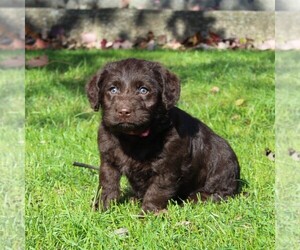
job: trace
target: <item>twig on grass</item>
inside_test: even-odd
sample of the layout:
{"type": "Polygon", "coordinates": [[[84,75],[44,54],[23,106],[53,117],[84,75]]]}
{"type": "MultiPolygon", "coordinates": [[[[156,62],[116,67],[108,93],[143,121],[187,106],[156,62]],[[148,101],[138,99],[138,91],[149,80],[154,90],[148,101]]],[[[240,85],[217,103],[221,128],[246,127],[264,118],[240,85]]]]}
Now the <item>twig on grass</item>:
{"type": "Polygon", "coordinates": [[[94,166],[83,163],[75,162],[74,161],[73,166],[86,168],[94,170],[99,171],[99,168],[94,166]]]}

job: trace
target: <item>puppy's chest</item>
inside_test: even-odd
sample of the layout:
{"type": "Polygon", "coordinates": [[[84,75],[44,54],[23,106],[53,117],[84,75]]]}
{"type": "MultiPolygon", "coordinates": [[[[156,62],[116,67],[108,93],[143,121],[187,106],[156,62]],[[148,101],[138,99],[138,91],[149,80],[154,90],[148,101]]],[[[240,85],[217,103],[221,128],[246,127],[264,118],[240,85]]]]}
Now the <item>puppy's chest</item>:
{"type": "Polygon", "coordinates": [[[116,147],[115,150],[111,150],[109,159],[112,160],[111,164],[118,168],[120,172],[128,178],[131,183],[145,182],[155,175],[155,166],[158,160],[155,158],[147,158],[143,151],[143,148],[140,148],[140,152],[137,154],[129,154],[121,147],[116,147]]]}
{"type": "Polygon", "coordinates": [[[118,167],[121,172],[128,177],[133,176],[142,175],[146,177],[152,175],[153,169],[152,171],[153,160],[151,161],[144,159],[136,158],[133,156],[127,155],[123,150],[119,148],[119,149],[115,150],[114,159],[114,165],[118,167]]]}

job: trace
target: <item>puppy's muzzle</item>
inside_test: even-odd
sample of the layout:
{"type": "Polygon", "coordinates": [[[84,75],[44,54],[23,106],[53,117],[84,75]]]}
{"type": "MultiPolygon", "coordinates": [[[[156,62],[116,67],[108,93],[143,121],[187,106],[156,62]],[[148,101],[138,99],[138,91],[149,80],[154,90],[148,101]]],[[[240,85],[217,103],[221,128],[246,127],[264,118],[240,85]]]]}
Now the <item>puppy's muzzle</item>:
{"type": "Polygon", "coordinates": [[[132,113],[132,110],[130,108],[122,107],[124,108],[116,109],[116,113],[117,113],[120,119],[124,120],[130,117],[132,113]]]}

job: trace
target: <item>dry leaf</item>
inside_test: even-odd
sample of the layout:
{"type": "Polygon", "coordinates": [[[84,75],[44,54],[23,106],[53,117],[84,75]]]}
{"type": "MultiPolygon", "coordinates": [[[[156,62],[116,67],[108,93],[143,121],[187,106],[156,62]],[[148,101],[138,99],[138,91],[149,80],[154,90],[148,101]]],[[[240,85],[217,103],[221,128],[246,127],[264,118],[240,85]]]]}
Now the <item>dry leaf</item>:
{"type": "Polygon", "coordinates": [[[189,221],[180,221],[182,222],[178,222],[174,225],[177,226],[187,226],[191,224],[191,222],[189,221]]]}
{"type": "Polygon", "coordinates": [[[163,48],[168,49],[176,50],[181,48],[182,46],[183,45],[179,42],[175,40],[171,41],[167,43],[163,46],[163,48]]]}
{"type": "Polygon", "coordinates": [[[81,37],[82,43],[89,44],[94,44],[97,40],[97,35],[95,33],[89,32],[85,32],[81,34],[81,37]]]}
{"type": "Polygon", "coordinates": [[[268,159],[272,161],[275,161],[275,153],[273,152],[268,148],[265,149],[265,154],[268,159]]]}
{"type": "Polygon", "coordinates": [[[244,104],[245,100],[243,99],[239,99],[235,101],[235,105],[238,106],[240,106],[244,104]]]}
{"type": "Polygon", "coordinates": [[[0,68],[6,68],[4,69],[13,68],[19,68],[25,66],[25,57],[23,56],[19,56],[17,57],[13,57],[0,62],[0,68]]]}
{"type": "Polygon", "coordinates": [[[47,55],[43,55],[43,56],[33,58],[28,61],[27,61],[26,65],[28,68],[41,67],[48,65],[49,61],[48,57],[47,55]]]}
{"type": "Polygon", "coordinates": [[[25,47],[24,41],[23,41],[19,39],[15,39],[11,40],[5,39],[5,37],[0,40],[0,49],[11,50],[13,50],[24,49],[25,47]]]}
{"type": "Polygon", "coordinates": [[[114,231],[115,236],[116,235],[121,236],[126,236],[130,233],[129,232],[127,228],[120,228],[114,231]]]}
{"type": "Polygon", "coordinates": [[[230,43],[224,42],[220,42],[217,44],[217,48],[221,50],[224,49],[228,49],[230,45],[228,44],[230,43]]]}
{"type": "Polygon", "coordinates": [[[215,86],[211,88],[210,92],[216,94],[214,93],[218,93],[220,91],[219,87],[215,86]]]}
{"type": "Polygon", "coordinates": [[[238,120],[242,117],[240,115],[236,114],[235,114],[230,118],[233,120],[238,120]]]}
{"type": "Polygon", "coordinates": [[[291,148],[288,149],[289,155],[292,159],[296,161],[300,161],[300,152],[298,152],[295,150],[291,148]]]}
{"type": "Polygon", "coordinates": [[[34,45],[33,44],[34,48],[39,49],[45,49],[49,48],[49,43],[41,39],[37,39],[34,45]]]}
{"type": "Polygon", "coordinates": [[[276,45],[274,38],[273,40],[269,40],[265,41],[261,44],[256,47],[259,50],[274,50],[276,45]]]}

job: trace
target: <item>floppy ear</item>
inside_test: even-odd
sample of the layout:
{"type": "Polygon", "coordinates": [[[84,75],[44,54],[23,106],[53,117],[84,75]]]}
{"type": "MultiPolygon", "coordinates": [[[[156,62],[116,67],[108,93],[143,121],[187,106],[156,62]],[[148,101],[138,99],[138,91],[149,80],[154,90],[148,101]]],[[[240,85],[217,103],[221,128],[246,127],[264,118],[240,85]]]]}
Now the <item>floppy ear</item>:
{"type": "Polygon", "coordinates": [[[86,90],[87,96],[91,106],[94,110],[94,111],[98,111],[100,106],[100,89],[98,85],[99,78],[100,78],[98,74],[97,74],[92,77],[92,78],[86,85],[86,90]]]}
{"type": "Polygon", "coordinates": [[[168,110],[175,106],[175,105],[179,99],[180,95],[180,81],[178,77],[175,74],[164,68],[163,67],[160,71],[162,77],[163,83],[162,81],[163,87],[162,96],[162,100],[165,105],[166,109],[168,110]]]}
{"type": "Polygon", "coordinates": [[[100,106],[101,97],[100,96],[100,85],[102,80],[103,82],[104,75],[104,71],[101,71],[92,77],[90,81],[87,83],[85,88],[86,90],[87,96],[89,100],[91,107],[95,110],[93,111],[98,111],[100,106]]]}

